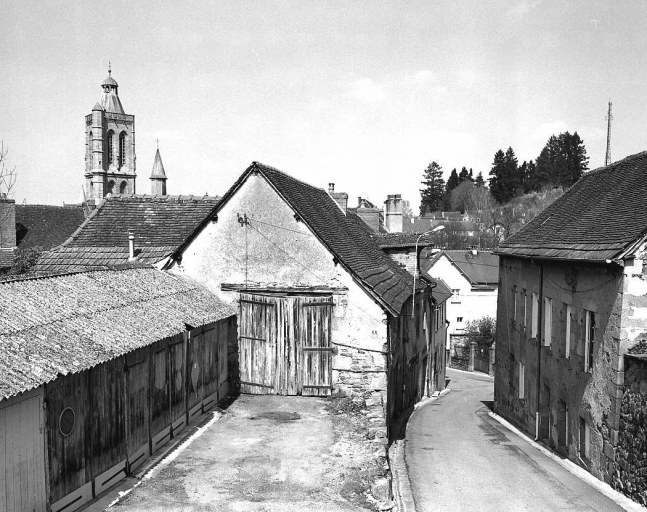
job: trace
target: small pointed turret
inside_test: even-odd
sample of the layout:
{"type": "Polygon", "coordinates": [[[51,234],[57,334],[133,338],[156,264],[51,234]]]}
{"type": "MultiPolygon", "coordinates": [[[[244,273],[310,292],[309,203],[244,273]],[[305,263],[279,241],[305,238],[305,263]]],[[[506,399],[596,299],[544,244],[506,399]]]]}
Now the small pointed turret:
{"type": "Polygon", "coordinates": [[[156,152],[152,172],[150,177],[151,183],[151,194],[156,195],[167,195],[166,188],[166,180],[167,180],[158,145],[156,152]]]}

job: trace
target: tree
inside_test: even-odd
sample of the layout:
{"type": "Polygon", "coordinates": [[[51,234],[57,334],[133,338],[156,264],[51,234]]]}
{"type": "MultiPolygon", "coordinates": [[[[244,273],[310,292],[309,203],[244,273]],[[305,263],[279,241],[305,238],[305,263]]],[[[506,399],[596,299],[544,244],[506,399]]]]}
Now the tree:
{"type": "Polygon", "coordinates": [[[449,211],[452,209],[451,204],[451,199],[453,190],[458,186],[459,180],[456,168],[454,168],[451,173],[449,178],[446,184],[446,188],[443,200],[443,211],[449,211]]]}
{"type": "Polygon", "coordinates": [[[423,215],[427,212],[435,211],[441,208],[445,191],[445,183],[442,177],[442,167],[434,161],[428,165],[423,174],[422,184],[424,188],[420,189],[421,199],[420,214],[423,215]]]}
{"type": "Polygon", "coordinates": [[[506,152],[504,157],[505,177],[507,183],[506,198],[506,202],[516,196],[523,192],[523,187],[522,182],[520,179],[518,168],[518,161],[513,149],[509,147],[506,152]]]}
{"type": "Polygon", "coordinates": [[[16,172],[15,167],[12,168],[7,165],[8,161],[8,149],[4,148],[4,143],[0,140],[0,197],[8,196],[15,184],[17,175],[16,172]]]}
{"type": "Polygon", "coordinates": [[[493,196],[497,202],[501,203],[505,202],[505,198],[507,194],[507,186],[505,174],[505,155],[502,150],[498,150],[495,154],[491,170],[489,174],[490,190],[493,196]]]}
{"type": "Polygon", "coordinates": [[[482,172],[479,172],[475,180],[475,185],[476,183],[477,187],[483,187],[485,183],[483,177],[482,172]]]}
{"type": "Polygon", "coordinates": [[[465,181],[470,180],[470,176],[466,168],[467,167],[462,167],[462,168],[458,176],[459,183],[461,183],[465,181]]]}
{"type": "Polygon", "coordinates": [[[536,161],[536,172],[530,184],[530,190],[537,191],[547,187],[569,187],[582,177],[583,173],[588,169],[588,159],[583,141],[575,131],[572,135],[568,131],[559,134],[559,136],[551,135],[536,161]]]}
{"type": "Polygon", "coordinates": [[[496,332],[496,322],[492,317],[488,316],[483,317],[466,323],[466,336],[469,343],[475,342],[480,349],[488,349],[495,342],[496,332]]]}
{"type": "Polygon", "coordinates": [[[450,202],[452,211],[459,211],[463,213],[469,208],[469,199],[473,190],[477,186],[469,180],[465,180],[451,192],[451,200],[450,202]]]}
{"type": "Polygon", "coordinates": [[[41,248],[29,248],[24,250],[18,249],[15,254],[13,266],[9,269],[8,275],[18,275],[27,273],[36,263],[42,254],[41,248]]]}
{"type": "MultiPolygon", "coordinates": [[[[14,187],[17,175],[15,168],[8,165],[8,149],[5,148],[4,143],[0,140],[0,199],[5,199],[9,198],[14,187]]],[[[0,248],[5,248],[9,247],[9,240],[11,240],[10,245],[14,245],[10,230],[15,230],[15,226],[8,226],[9,220],[10,210],[0,203],[0,248]]]]}
{"type": "Polygon", "coordinates": [[[447,192],[451,192],[460,183],[456,168],[454,168],[451,172],[449,179],[447,180],[446,189],[447,192]]]}

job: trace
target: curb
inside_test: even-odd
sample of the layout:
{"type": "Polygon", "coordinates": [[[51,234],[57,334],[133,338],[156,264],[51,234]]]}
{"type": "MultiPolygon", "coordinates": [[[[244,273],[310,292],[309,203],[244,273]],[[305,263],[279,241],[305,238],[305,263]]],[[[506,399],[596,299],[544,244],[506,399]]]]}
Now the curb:
{"type": "Polygon", "coordinates": [[[628,512],[646,512],[647,509],[614,489],[610,486],[597,478],[587,471],[568,459],[564,459],[559,456],[544,446],[537,442],[503,418],[492,412],[487,414],[503,426],[520,437],[545,455],[559,464],[571,473],[607,497],[628,512]]]}
{"type": "Polygon", "coordinates": [[[415,502],[413,498],[406,460],[405,452],[406,444],[406,435],[408,424],[419,409],[445,395],[451,391],[451,388],[445,388],[438,396],[430,397],[426,397],[414,405],[414,409],[404,426],[404,438],[393,443],[389,449],[389,460],[392,461],[391,467],[391,471],[393,479],[393,500],[396,505],[396,510],[400,512],[416,512],[415,502]]]}

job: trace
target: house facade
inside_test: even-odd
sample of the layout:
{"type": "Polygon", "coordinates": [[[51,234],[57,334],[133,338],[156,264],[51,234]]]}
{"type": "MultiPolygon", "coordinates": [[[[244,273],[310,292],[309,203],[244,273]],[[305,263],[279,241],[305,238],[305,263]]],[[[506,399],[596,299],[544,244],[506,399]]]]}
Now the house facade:
{"type": "Polygon", "coordinates": [[[74,511],[144,464],[145,460],[228,393],[229,347],[236,345],[236,313],[201,286],[152,268],[125,268],[114,270],[64,274],[51,277],[33,277],[0,282],[0,344],[4,353],[0,361],[0,510],[74,511]]]}
{"type": "Polygon", "coordinates": [[[644,176],[647,171],[647,153],[642,153],[589,173],[522,230],[500,245],[500,285],[498,302],[494,407],[496,411],[598,477],[626,493],[643,493],[647,488],[644,478],[636,480],[642,466],[642,455],[626,456],[644,439],[646,430],[636,403],[638,393],[645,401],[647,386],[633,385],[642,378],[640,372],[626,373],[629,358],[639,358],[647,338],[647,270],[644,264],[646,256],[647,198],[644,176]]]}
{"type": "Polygon", "coordinates": [[[446,304],[448,324],[448,343],[447,348],[452,365],[465,369],[469,366],[469,350],[466,346],[467,327],[469,323],[487,316],[495,319],[497,314],[497,299],[499,275],[498,257],[490,252],[472,249],[463,251],[445,250],[429,255],[422,263],[422,268],[435,278],[442,278],[452,293],[446,304]]]}
{"type": "MultiPolygon", "coordinates": [[[[198,279],[221,299],[239,308],[239,343],[242,392],[315,395],[343,394],[363,398],[383,421],[376,424],[376,438],[385,439],[388,420],[420,398],[429,385],[429,367],[444,372],[440,364],[431,362],[429,339],[432,329],[432,301],[428,282],[417,281],[415,318],[410,317],[413,277],[380,250],[363,221],[327,192],[297,180],[275,169],[254,162],[224,196],[218,206],[173,255],[167,267],[172,272],[198,279]]],[[[431,383],[440,382],[434,374],[431,383]]]]}

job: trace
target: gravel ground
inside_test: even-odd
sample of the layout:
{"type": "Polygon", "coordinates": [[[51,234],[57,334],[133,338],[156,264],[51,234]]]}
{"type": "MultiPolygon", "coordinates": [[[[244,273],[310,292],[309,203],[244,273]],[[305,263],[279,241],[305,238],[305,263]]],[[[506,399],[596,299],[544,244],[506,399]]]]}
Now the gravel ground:
{"type": "Polygon", "coordinates": [[[328,399],[299,397],[242,395],[226,410],[221,418],[207,429],[171,462],[160,467],[150,479],[146,479],[115,505],[116,509],[151,511],[155,510],[190,511],[329,511],[374,510],[367,495],[372,477],[384,471],[380,460],[376,461],[375,454],[379,453],[365,435],[366,419],[356,405],[346,399],[328,399]]]}

